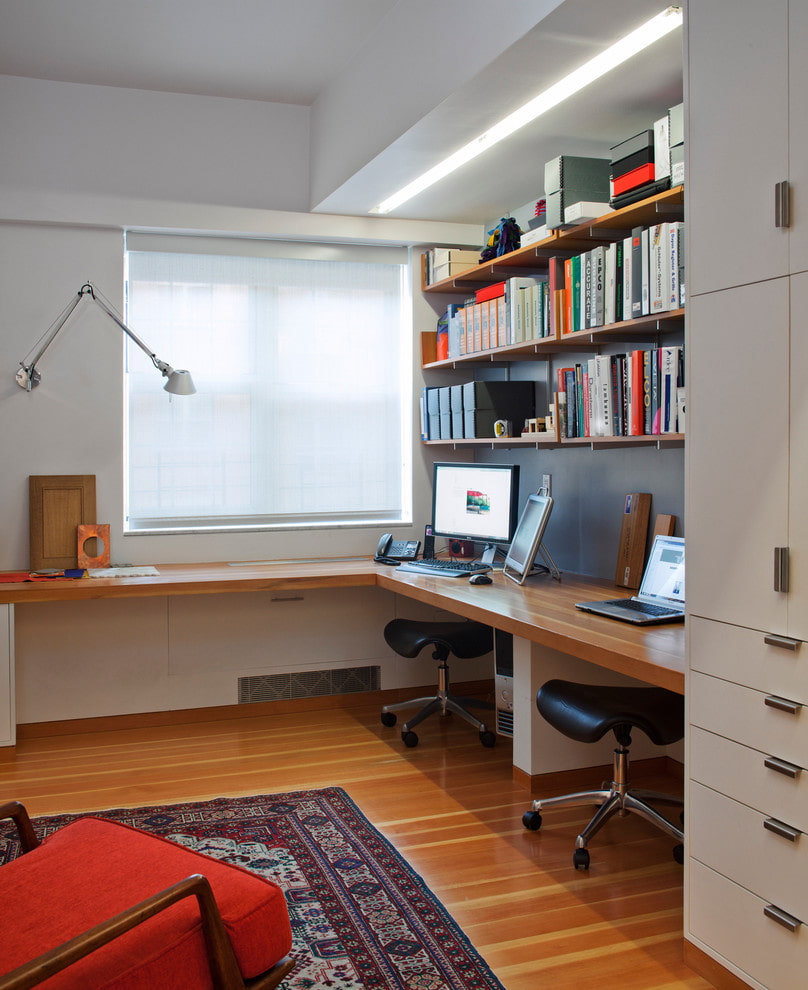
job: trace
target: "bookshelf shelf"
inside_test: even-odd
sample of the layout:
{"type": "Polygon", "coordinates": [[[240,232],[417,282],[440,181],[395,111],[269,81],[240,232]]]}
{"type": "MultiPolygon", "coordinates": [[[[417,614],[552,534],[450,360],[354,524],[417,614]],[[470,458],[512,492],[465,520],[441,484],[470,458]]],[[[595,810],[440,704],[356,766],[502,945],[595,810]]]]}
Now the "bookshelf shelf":
{"type": "Polygon", "coordinates": [[[599,243],[607,243],[628,234],[633,226],[649,225],[667,220],[681,219],[684,207],[684,186],[679,186],[607,214],[593,222],[588,222],[576,227],[555,231],[545,239],[464,271],[453,277],[427,285],[424,281],[425,267],[422,267],[422,291],[429,293],[466,293],[485,284],[491,284],[514,275],[546,270],[550,257],[575,254],[588,249],[599,243]]]}
{"type": "Polygon", "coordinates": [[[422,441],[427,446],[451,447],[456,450],[464,448],[491,449],[514,448],[541,448],[588,447],[593,450],[643,446],[660,449],[684,446],[685,435],[680,433],[659,435],[588,437],[558,439],[555,434],[547,433],[538,437],[480,438],[433,440],[422,441]]]}
{"type": "Polygon", "coordinates": [[[595,328],[552,337],[532,339],[524,342],[474,352],[438,361],[426,359],[421,366],[425,370],[452,369],[471,363],[493,363],[540,359],[561,352],[579,350],[590,351],[601,342],[622,340],[637,342],[638,337],[655,336],[680,330],[683,326],[685,311],[680,309],[595,328]]]}

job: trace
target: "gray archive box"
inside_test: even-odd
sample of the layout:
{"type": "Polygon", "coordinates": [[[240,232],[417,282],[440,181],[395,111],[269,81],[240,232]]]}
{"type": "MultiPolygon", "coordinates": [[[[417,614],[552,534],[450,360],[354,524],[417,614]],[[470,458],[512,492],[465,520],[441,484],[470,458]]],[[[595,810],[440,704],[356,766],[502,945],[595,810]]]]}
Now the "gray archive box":
{"type": "Polygon", "coordinates": [[[452,430],[452,438],[463,438],[465,435],[464,418],[463,395],[463,385],[450,386],[450,399],[452,430]]]}
{"type": "Polygon", "coordinates": [[[520,436],[525,419],[533,418],[535,414],[535,383],[530,381],[477,381],[468,383],[463,386],[465,437],[470,438],[494,437],[494,423],[498,420],[507,420],[511,422],[513,435],[520,436]]]}
{"type": "Polygon", "coordinates": [[[441,439],[440,430],[439,389],[436,387],[426,389],[427,419],[427,439],[432,440],[437,440],[441,439]]]}
{"type": "Polygon", "coordinates": [[[567,207],[578,202],[599,202],[608,203],[610,198],[609,182],[607,173],[606,188],[600,187],[592,189],[581,189],[577,187],[570,191],[563,189],[546,195],[546,225],[549,230],[564,226],[571,226],[575,224],[566,224],[565,213],[567,207]]]}
{"type": "Polygon", "coordinates": [[[544,191],[546,196],[559,190],[575,191],[575,199],[569,202],[590,199],[594,201],[607,201],[599,194],[593,197],[581,195],[581,192],[604,190],[608,199],[609,187],[609,169],[610,163],[608,159],[561,155],[545,163],[544,191]]]}
{"type": "Polygon", "coordinates": [[[684,143],[684,121],[683,104],[679,104],[669,109],[669,143],[671,147],[684,143]]]}
{"type": "Polygon", "coordinates": [[[451,386],[443,386],[437,389],[439,400],[439,424],[440,422],[439,435],[439,439],[452,439],[451,395],[451,386]]]}

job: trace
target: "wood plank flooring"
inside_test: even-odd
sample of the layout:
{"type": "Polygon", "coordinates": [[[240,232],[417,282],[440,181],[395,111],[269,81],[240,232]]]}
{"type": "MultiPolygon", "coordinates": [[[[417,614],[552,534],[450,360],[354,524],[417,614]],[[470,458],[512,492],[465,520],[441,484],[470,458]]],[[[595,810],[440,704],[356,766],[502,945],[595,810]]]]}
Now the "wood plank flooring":
{"type": "MultiPolygon", "coordinates": [[[[590,814],[589,809],[560,809],[546,813],[541,832],[525,831],[520,820],[530,801],[526,791],[512,780],[510,742],[500,737],[494,749],[482,748],[475,732],[459,720],[431,718],[419,727],[420,746],[406,750],[396,730],[380,726],[378,704],[149,728],[137,728],[19,740],[15,751],[0,755],[0,800],[21,799],[33,816],[340,785],[429,884],[509,990],[562,990],[590,985],[609,990],[701,990],[711,986],[682,962],[682,868],[671,859],[672,842],[635,817],[612,820],[594,841],[589,873],[576,873],[571,864],[575,835],[590,814]]],[[[661,790],[676,790],[677,781],[657,776],[633,782],[661,790]]]]}

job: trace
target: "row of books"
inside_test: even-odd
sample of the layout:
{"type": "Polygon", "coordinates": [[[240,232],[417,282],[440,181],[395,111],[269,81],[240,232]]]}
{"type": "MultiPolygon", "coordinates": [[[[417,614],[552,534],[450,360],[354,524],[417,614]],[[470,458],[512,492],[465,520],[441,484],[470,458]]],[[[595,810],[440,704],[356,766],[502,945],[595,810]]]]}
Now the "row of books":
{"type": "Polygon", "coordinates": [[[582,437],[660,435],[684,432],[685,394],[683,355],[681,345],[646,349],[638,349],[623,354],[600,355],[572,366],[556,369],[556,408],[561,436],[569,438],[582,437]]]}
{"type": "MultiPolygon", "coordinates": [[[[536,277],[514,277],[483,288],[460,304],[451,304],[441,322],[445,321],[448,334],[448,357],[452,358],[475,352],[546,337],[551,334],[550,299],[547,279],[536,277]]],[[[438,333],[442,329],[439,322],[438,333]]]]}
{"type": "Polygon", "coordinates": [[[594,328],[643,316],[676,310],[684,306],[685,286],[684,249],[684,224],[680,222],[665,222],[647,227],[635,227],[629,236],[607,245],[599,245],[583,253],[555,262],[563,265],[563,283],[557,287],[563,292],[556,309],[556,317],[561,323],[561,334],[594,328]]]}

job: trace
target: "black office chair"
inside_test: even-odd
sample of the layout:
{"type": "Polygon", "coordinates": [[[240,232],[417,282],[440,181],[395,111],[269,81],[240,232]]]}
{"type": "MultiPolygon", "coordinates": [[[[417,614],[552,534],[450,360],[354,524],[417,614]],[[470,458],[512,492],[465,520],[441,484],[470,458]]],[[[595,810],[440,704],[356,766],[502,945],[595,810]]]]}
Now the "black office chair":
{"type": "Polygon", "coordinates": [[[538,709],[546,721],[567,736],[581,742],[596,743],[611,729],[619,745],[614,751],[613,779],[610,785],[606,782],[598,789],[533,801],[531,809],[523,815],[523,824],[527,829],[538,830],[542,823],[542,812],[548,808],[592,804],[600,806],[589,823],[577,837],[573,860],[576,869],[589,869],[590,858],[587,846],[590,840],[614,814],[634,812],[677,840],[673,858],[683,863],[683,831],[658,812],[649,802],[683,806],[683,801],[673,796],[650,791],[629,789],[629,751],[632,729],[639,728],[657,745],[668,745],[681,739],[684,734],[684,697],[661,688],[608,686],[575,683],[554,678],[539,688],[536,701],[538,709]]]}
{"type": "Polygon", "coordinates": [[[473,659],[493,650],[493,630],[488,626],[471,621],[446,622],[394,619],[384,629],[385,640],[394,651],[403,657],[414,658],[428,645],[434,646],[433,658],[438,660],[438,690],[436,696],[419,698],[384,706],[381,713],[382,725],[393,726],[397,720],[396,711],[422,705],[419,711],[402,726],[401,737],[407,747],[415,747],[418,743],[418,735],[412,729],[427,717],[437,712],[444,716],[455,713],[477,728],[483,745],[491,748],[497,739],[484,723],[466,709],[471,708],[494,709],[493,704],[482,700],[454,696],[450,694],[448,657],[450,653],[460,659],[473,659]]]}

